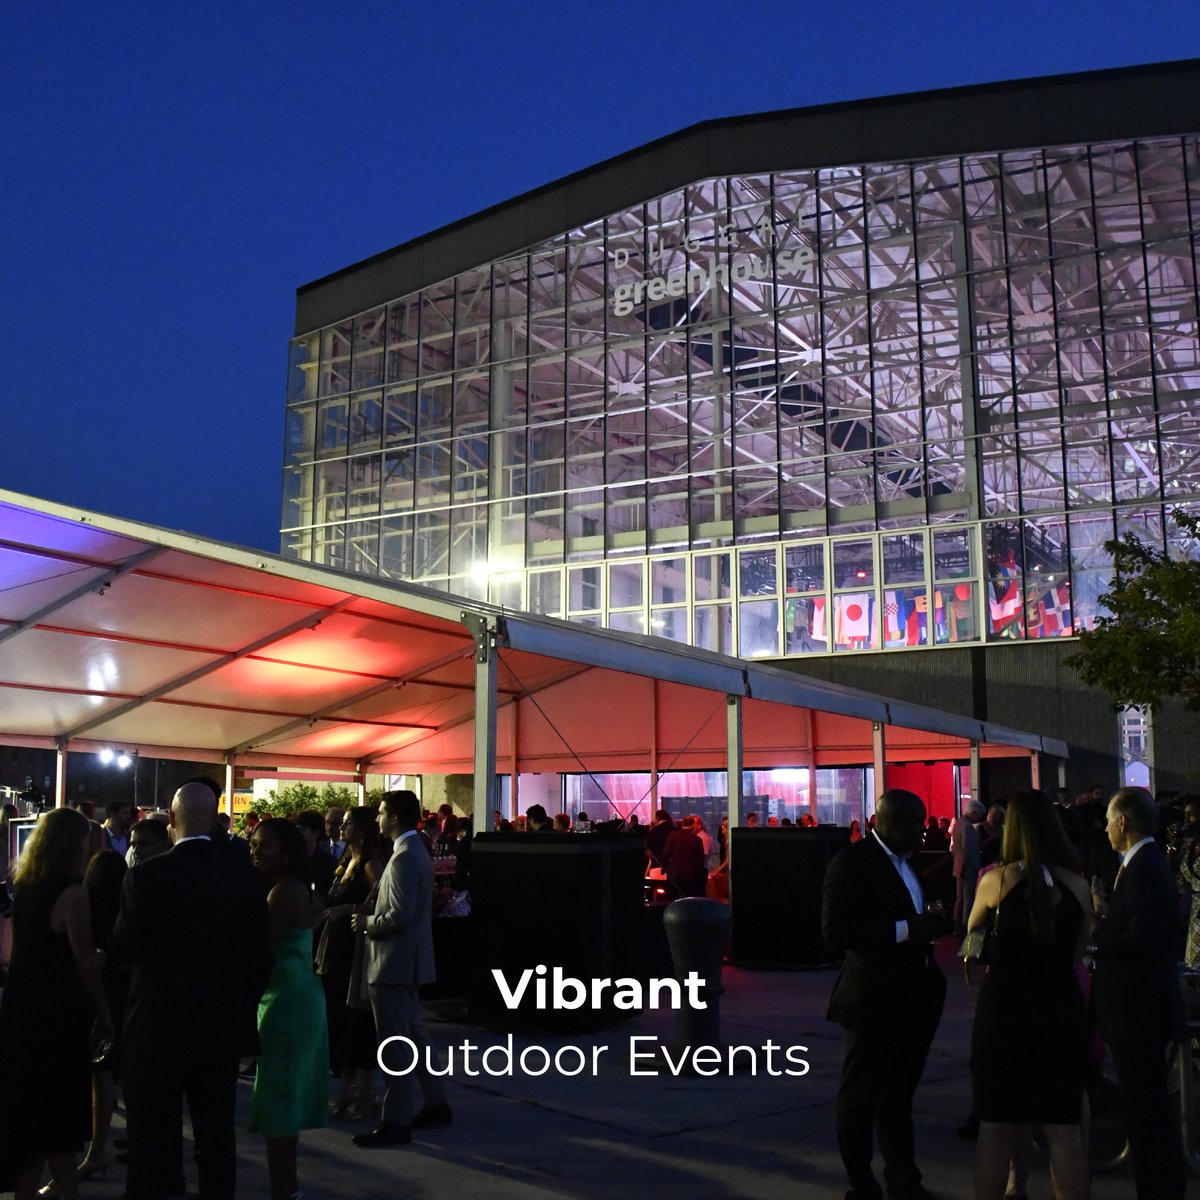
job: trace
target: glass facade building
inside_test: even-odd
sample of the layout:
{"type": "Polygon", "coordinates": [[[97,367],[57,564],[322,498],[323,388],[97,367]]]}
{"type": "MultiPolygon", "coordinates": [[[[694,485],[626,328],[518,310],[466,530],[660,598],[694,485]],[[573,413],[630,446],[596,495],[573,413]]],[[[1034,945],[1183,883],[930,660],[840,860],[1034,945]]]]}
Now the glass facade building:
{"type": "Polygon", "coordinates": [[[290,347],[282,534],[285,554],[352,571],[420,582],[452,593],[749,657],[800,657],[1066,637],[1094,623],[1111,570],[1102,543],[1126,531],[1171,544],[1170,509],[1200,501],[1200,357],[1196,241],[1200,218],[1200,138],[1185,133],[701,178],[300,334],[290,347]]]}

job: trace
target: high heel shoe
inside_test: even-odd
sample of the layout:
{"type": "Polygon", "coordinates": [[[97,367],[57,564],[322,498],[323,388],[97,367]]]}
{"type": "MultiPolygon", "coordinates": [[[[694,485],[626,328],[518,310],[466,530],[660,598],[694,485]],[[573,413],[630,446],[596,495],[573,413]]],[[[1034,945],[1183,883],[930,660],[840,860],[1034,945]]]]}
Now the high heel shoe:
{"type": "Polygon", "coordinates": [[[103,1181],[111,1164],[109,1159],[105,1157],[97,1160],[86,1159],[77,1166],[77,1179],[81,1182],[93,1178],[98,1178],[103,1181]]]}
{"type": "Polygon", "coordinates": [[[370,1119],[376,1116],[379,1110],[379,1100],[372,1092],[357,1098],[349,1109],[349,1115],[351,1119],[358,1120],[370,1119]]]}
{"type": "Polygon", "coordinates": [[[334,1118],[339,1118],[345,1116],[352,1108],[356,1101],[355,1094],[351,1093],[347,1095],[340,1095],[330,1106],[330,1115],[334,1118]]]}

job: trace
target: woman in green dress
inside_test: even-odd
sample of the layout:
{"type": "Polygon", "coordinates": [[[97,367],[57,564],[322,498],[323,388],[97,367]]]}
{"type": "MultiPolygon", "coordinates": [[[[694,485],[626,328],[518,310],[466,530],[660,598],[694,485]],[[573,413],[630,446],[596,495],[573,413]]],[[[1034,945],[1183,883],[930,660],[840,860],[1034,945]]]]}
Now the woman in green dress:
{"type": "Polygon", "coordinates": [[[251,845],[252,861],[270,885],[268,901],[275,957],[272,973],[257,1013],[261,1047],[251,1104],[249,1129],[265,1136],[272,1200],[289,1200],[300,1195],[297,1186],[297,1147],[299,1130],[327,1125],[329,1064],[324,992],[312,968],[313,930],[320,920],[321,906],[306,879],[308,857],[303,839],[296,827],[284,819],[269,819],[256,826],[251,845]]]}

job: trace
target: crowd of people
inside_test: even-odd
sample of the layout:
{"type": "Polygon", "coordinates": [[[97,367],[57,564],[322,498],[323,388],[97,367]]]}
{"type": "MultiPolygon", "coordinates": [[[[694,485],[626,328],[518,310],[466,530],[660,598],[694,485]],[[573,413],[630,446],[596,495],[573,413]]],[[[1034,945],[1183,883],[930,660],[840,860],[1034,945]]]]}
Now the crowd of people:
{"type": "MultiPolygon", "coordinates": [[[[1184,1033],[1179,973],[1181,901],[1195,910],[1200,838],[1200,798],[1154,798],[1142,788],[1123,788],[1105,802],[1097,787],[1071,802],[1066,793],[1019,792],[1005,804],[970,805],[948,833],[957,887],[953,914],[943,914],[927,903],[912,857],[930,842],[924,803],[910,791],[890,790],[878,802],[874,828],[834,858],[824,879],[823,931],[830,948],[845,957],[827,1015],[845,1027],[845,1054],[837,1104],[837,1141],[855,1200],[899,1200],[930,1198],[916,1162],[911,1105],[942,1010],[946,984],[932,945],[950,933],[986,932],[981,957],[987,969],[978,995],[971,1047],[974,1112],[963,1133],[976,1138],[976,1200],[1025,1196],[1030,1126],[1043,1128],[1056,1200],[1084,1200],[1088,1192],[1088,1093],[1105,1047],[1115,1069],[1138,1200],[1180,1200],[1186,1187],[1178,1121],[1169,1101],[1166,1051],[1184,1033]],[[883,1185],[871,1169],[876,1136],[884,1165],[883,1185]],[[1095,964],[1092,974],[1084,969],[1085,952],[1095,964]]],[[[1200,948],[1200,932],[1187,920],[1188,946],[1200,948]]]]}
{"type": "Polygon", "coordinates": [[[378,806],[246,821],[248,838],[234,836],[216,810],[220,787],[201,776],[177,790],[168,813],[135,820],[132,805],[110,805],[103,823],[76,807],[44,814],[11,872],[13,946],[0,1012],[0,1189],[31,1200],[49,1166],[50,1192],[74,1200],[81,1181],[109,1170],[109,1131],[119,1086],[127,1118],[123,1150],[128,1200],[159,1200],[185,1191],[181,1106],[187,1099],[201,1197],[233,1197],[236,1159],[235,1105],[238,1074],[252,1063],[254,1081],[247,1128],[264,1137],[272,1200],[298,1197],[298,1134],[340,1118],[376,1122],[353,1136],[360,1147],[409,1141],[411,1128],[437,1128],[453,1120],[439,1081],[426,1073],[418,1079],[425,1105],[413,1113],[410,1079],[393,1076],[379,1106],[374,1093],[378,1041],[398,1033],[426,1043],[416,989],[433,978],[434,849],[458,843],[457,823],[422,811],[413,792],[386,792],[378,806]],[[330,1106],[331,1070],[343,1083],[330,1106]]]}
{"type": "MultiPolygon", "coordinates": [[[[218,812],[219,786],[200,776],[178,789],[168,813],[137,816],[129,804],[108,805],[103,822],[76,808],[45,813],[12,871],[14,945],[0,1015],[0,1186],[30,1200],[48,1166],[58,1195],[74,1200],[79,1182],[110,1169],[110,1129],[119,1087],[126,1112],[127,1198],[145,1200],[183,1192],[182,1100],[189,1104],[201,1196],[233,1195],[236,1081],[254,1063],[248,1129],[264,1137],[273,1200],[298,1197],[298,1135],[334,1120],[372,1122],[352,1136],[360,1148],[396,1145],[453,1120],[421,1012],[418,988],[434,978],[432,927],[439,861],[451,860],[457,884],[469,869],[470,822],[449,807],[427,813],[411,791],[386,792],[379,805],[264,819],[247,813],[243,839],[218,812]],[[399,1035],[417,1047],[417,1069],[376,1093],[379,1046],[399,1035]]],[[[947,985],[932,950],[938,938],[987,930],[971,1049],[977,1200],[1024,1196],[1031,1125],[1043,1127],[1056,1200],[1085,1200],[1088,1093],[1104,1046],[1115,1067],[1139,1200],[1178,1200],[1184,1189],[1183,1158],[1167,1092],[1166,1049],[1183,1031],[1177,959],[1200,966],[1200,796],[1159,798],[1129,787],[1105,799],[1097,787],[1074,799],[1030,789],[989,805],[971,804],[955,822],[928,816],[919,796],[893,788],[826,870],[822,911],[824,940],[843,960],[827,1013],[846,1030],[835,1127],[853,1199],[927,1200],[913,1139],[912,1102],[940,1019],[947,985]],[[921,851],[950,852],[956,888],[953,913],[928,903],[914,856],[921,851]],[[876,1140],[885,1165],[882,1185],[872,1169],[876,1140]]],[[[701,816],[658,811],[641,834],[649,869],[660,871],[675,898],[708,895],[730,862],[728,820],[710,835],[701,816]]],[[[585,832],[612,825],[548,814],[535,803],[520,820],[526,834],[585,832]]]]}

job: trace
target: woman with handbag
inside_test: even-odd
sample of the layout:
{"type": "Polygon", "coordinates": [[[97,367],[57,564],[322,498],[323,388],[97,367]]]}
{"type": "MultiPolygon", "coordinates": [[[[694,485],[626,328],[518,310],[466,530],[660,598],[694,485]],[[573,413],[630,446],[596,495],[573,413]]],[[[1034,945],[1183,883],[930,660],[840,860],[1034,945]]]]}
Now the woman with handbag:
{"type": "Polygon", "coordinates": [[[1041,1124],[1046,1132],[1055,1200],[1083,1200],[1087,1176],[1081,1124],[1088,1049],[1085,1003],[1073,970],[1085,948],[1090,929],[1091,907],[1088,885],[1074,869],[1076,858],[1047,797],[1037,790],[1015,796],[1007,811],[1000,864],[981,878],[968,923],[969,931],[991,925],[982,959],[989,967],[980,991],[972,1037],[971,1066],[980,1124],[976,1152],[976,1200],[1000,1200],[1004,1197],[1014,1136],[1024,1124],[1041,1124]]]}
{"type": "Polygon", "coordinates": [[[366,1120],[374,1115],[376,1104],[373,1088],[377,1045],[375,1026],[369,1003],[360,1003],[355,973],[356,937],[350,926],[353,913],[367,911],[368,898],[383,872],[376,808],[358,807],[348,812],[341,830],[348,844],[328,894],[325,920],[317,952],[317,969],[325,984],[332,1066],[341,1078],[341,1088],[331,1107],[331,1116],[366,1120]]]}

